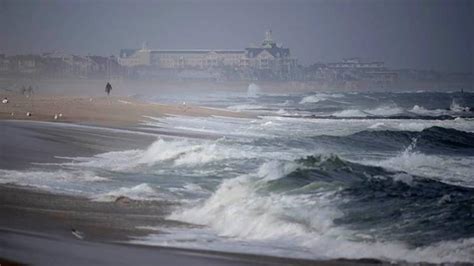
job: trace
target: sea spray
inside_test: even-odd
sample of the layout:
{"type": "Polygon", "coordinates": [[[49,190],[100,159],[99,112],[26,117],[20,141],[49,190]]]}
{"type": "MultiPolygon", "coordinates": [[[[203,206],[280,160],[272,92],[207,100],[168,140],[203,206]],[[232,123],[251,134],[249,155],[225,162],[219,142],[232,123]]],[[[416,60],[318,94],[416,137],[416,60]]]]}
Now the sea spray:
{"type": "Polygon", "coordinates": [[[454,112],[469,112],[470,110],[470,108],[469,107],[465,107],[460,104],[457,100],[453,99],[450,106],[450,110],[454,112]]]}
{"type": "Polygon", "coordinates": [[[250,83],[247,89],[247,97],[250,98],[255,98],[259,96],[260,93],[261,95],[261,88],[256,84],[254,83],[250,83]]]}
{"type": "Polygon", "coordinates": [[[320,93],[316,93],[316,94],[303,97],[299,103],[302,104],[314,103],[318,103],[333,98],[341,98],[345,96],[342,94],[336,94],[320,93]]]}

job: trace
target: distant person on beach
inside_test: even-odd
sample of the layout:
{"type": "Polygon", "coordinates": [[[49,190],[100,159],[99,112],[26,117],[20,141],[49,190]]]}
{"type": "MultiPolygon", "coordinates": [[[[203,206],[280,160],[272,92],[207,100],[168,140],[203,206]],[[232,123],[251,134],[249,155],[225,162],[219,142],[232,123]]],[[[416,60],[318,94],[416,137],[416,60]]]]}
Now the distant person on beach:
{"type": "Polygon", "coordinates": [[[29,85],[27,89],[25,86],[22,86],[20,91],[21,91],[22,94],[28,98],[29,97],[33,95],[34,91],[34,89],[30,86],[29,85]]]}
{"type": "Polygon", "coordinates": [[[109,95],[112,89],[112,87],[110,83],[109,82],[106,84],[105,91],[107,94],[108,95],[109,95]]]}

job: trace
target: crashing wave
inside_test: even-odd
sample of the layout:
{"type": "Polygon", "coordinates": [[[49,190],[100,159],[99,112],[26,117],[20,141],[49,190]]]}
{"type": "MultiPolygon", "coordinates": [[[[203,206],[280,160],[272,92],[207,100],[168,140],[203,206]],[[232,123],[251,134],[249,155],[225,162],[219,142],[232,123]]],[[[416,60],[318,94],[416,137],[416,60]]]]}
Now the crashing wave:
{"type": "Polygon", "coordinates": [[[316,94],[303,97],[301,101],[300,100],[300,104],[315,103],[322,102],[320,101],[325,101],[332,98],[341,98],[345,96],[342,94],[334,94],[320,93],[316,93],[316,94]]]}
{"type": "Polygon", "coordinates": [[[405,111],[401,108],[397,106],[379,106],[379,107],[372,109],[361,110],[355,109],[349,109],[336,112],[332,114],[332,116],[339,117],[358,117],[379,116],[391,116],[401,114],[405,111]]]}
{"type": "Polygon", "coordinates": [[[131,187],[122,187],[112,191],[91,197],[95,201],[108,202],[112,202],[122,197],[125,197],[129,199],[142,201],[145,200],[159,200],[160,198],[155,190],[148,184],[144,183],[131,187]]]}
{"type": "Polygon", "coordinates": [[[333,113],[332,116],[339,117],[367,117],[368,115],[368,114],[362,111],[355,109],[350,109],[348,110],[344,110],[337,112],[333,113]]]}
{"type": "MultiPolygon", "coordinates": [[[[405,201],[404,206],[408,204],[407,215],[437,215],[428,213],[421,213],[416,204],[438,204],[440,198],[450,190],[458,192],[458,200],[474,202],[471,190],[416,177],[402,172],[391,172],[379,167],[363,165],[347,161],[335,155],[319,155],[306,157],[292,162],[271,162],[263,164],[256,173],[224,180],[211,197],[200,204],[174,212],[169,219],[204,225],[210,228],[219,236],[237,240],[252,240],[253,244],[285,246],[290,242],[293,250],[309,251],[307,255],[322,258],[363,258],[367,257],[412,262],[426,261],[435,263],[444,262],[471,261],[474,256],[468,251],[474,242],[468,239],[460,241],[443,241],[440,233],[441,241],[433,245],[420,244],[415,248],[394,239],[385,239],[387,223],[396,224],[396,219],[391,215],[392,209],[385,207],[386,211],[381,213],[376,211],[365,212],[360,206],[370,206],[378,211],[385,202],[393,201],[393,211],[399,210],[400,206],[396,206],[396,199],[405,201]],[[352,226],[363,227],[365,222],[354,217],[364,214],[366,218],[374,216],[369,231],[351,229],[352,226]],[[365,205],[358,205],[358,201],[363,201],[365,205]]],[[[421,226],[424,218],[410,221],[416,226],[410,229],[413,239],[403,239],[409,242],[416,242],[417,226],[421,226]]],[[[447,222],[438,221],[444,226],[433,225],[432,231],[443,232],[447,222]]],[[[442,213],[451,211],[448,207],[438,206],[438,211],[442,213]]],[[[394,225],[391,230],[400,230],[394,225]]],[[[426,243],[433,243],[432,238],[426,243]]],[[[424,227],[432,225],[424,223],[424,227]]]]}
{"type": "Polygon", "coordinates": [[[438,116],[445,115],[447,114],[446,110],[436,109],[432,110],[424,108],[423,106],[416,105],[415,104],[411,110],[409,110],[409,111],[418,115],[421,115],[426,116],[424,115],[433,116],[438,116]]]}
{"type": "Polygon", "coordinates": [[[365,112],[375,116],[391,116],[400,114],[404,112],[404,109],[399,107],[395,105],[389,105],[385,106],[384,104],[384,106],[380,106],[376,108],[372,109],[368,109],[363,112],[365,112]]]}
{"type": "Polygon", "coordinates": [[[471,110],[469,109],[471,108],[462,106],[454,99],[453,99],[450,106],[450,110],[454,112],[468,112],[471,110]]]}

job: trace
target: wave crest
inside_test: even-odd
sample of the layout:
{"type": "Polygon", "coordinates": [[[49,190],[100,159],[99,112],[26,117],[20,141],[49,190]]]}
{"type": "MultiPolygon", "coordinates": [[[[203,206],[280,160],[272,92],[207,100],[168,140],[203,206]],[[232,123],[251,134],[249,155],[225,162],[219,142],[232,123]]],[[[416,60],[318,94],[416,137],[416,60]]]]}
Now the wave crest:
{"type": "MultiPolygon", "coordinates": [[[[382,206],[387,202],[395,206],[394,200],[407,199],[405,204],[416,206],[407,210],[407,215],[413,215],[419,212],[416,205],[438,204],[438,200],[450,189],[465,196],[460,201],[474,201],[468,195],[471,191],[459,190],[455,187],[417,177],[401,172],[388,171],[380,167],[364,165],[345,160],[336,155],[316,155],[302,158],[295,161],[264,163],[256,173],[241,176],[223,181],[212,196],[200,204],[176,211],[168,217],[170,219],[209,226],[217,235],[240,240],[251,240],[264,246],[271,245],[281,247],[289,243],[296,245],[300,250],[310,250],[312,256],[336,258],[357,258],[372,257],[398,260],[440,262],[468,261],[473,259],[467,248],[472,245],[472,241],[443,241],[429,247],[420,242],[415,249],[394,239],[386,238],[387,223],[397,236],[396,219],[391,215],[392,209],[382,206]],[[360,206],[372,206],[373,210],[364,209],[360,206]],[[373,230],[364,230],[363,226],[369,226],[373,230]],[[382,208],[386,208],[384,212],[376,212],[382,208]],[[438,191],[435,196],[431,191],[438,191]],[[427,192],[416,192],[421,189],[427,192]],[[407,198],[407,190],[411,197],[407,198]],[[364,215],[364,221],[359,218],[364,215]],[[311,187],[308,191],[303,189],[311,187]]],[[[426,226],[433,226],[430,232],[439,232],[442,237],[442,229],[449,221],[443,220],[426,226]]],[[[403,239],[410,243],[417,238],[415,227],[407,234],[414,239],[403,239]]],[[[437,206],[441,213],[450,212],[449,208],[437,206]]],[[[422,222],[425,217],[419,220],[409,220],[414,224],[422,222]]],[[[469,237],[465,230],[460,234],[469,237]]],[[[432,239],[425,243],[434,243],[432,239]]]]}
{"type": "Polygon", "coordinates": [[[122,187],[112,191],[105,193],[92,197],[93,201],[109,202],[114,201],[120,197],[125,197],[129,198],[133,200],[158,200],[160,199],[157,192],[149,184],[144,183],[131,187],[122,187]]]}

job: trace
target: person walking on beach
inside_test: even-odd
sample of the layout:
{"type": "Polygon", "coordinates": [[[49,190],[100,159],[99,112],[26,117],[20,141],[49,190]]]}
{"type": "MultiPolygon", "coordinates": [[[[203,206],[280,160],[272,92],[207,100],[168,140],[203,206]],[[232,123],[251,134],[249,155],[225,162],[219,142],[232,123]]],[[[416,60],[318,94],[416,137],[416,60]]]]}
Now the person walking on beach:
{"type": "Polygon", "coordinates": [[[109,97],[110,91],[111,93],[112,88],[111,84],[109,82],[106,84],[105,91],[109,97]]]}

